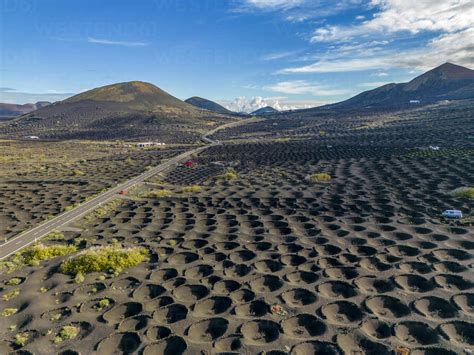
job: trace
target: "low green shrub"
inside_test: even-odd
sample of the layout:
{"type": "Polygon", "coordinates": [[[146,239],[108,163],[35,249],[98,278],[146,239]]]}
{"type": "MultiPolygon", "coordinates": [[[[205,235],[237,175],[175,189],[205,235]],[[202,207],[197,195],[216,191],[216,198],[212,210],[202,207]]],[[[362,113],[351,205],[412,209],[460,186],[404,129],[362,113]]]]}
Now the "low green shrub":
{"type": "Polygon", "coordinates": [[[77,176],[84,176],[85,174],[84,172],[78,169],[76,169],[72,171],[72,175],[77,176]]]}
{"type": "Polygon", "coordinates": [[[238,178],[238,175],[234,168],[229,168],[227,169],[226,169],[225,173],[221,175],[221,178],[228,180],[234,180],[238,178]]]}
{"type": "Polygon", "coordinates": [[[65,236],[62,232],[58,231],[53,231],[44,237],[43,240],[60,239],[64,239],[65,237],[65,236]]]}
{"type": "Polygon", "coordinates": [[[17,333],[15,336],[15,343],[16,345],[21,347],[25,345],[26,345],[27,341],[28,343],[29,337],[29,333],[27,332],[23,332],[25,333],[17,333]]]}
{"type": "Polygon", "coordinates": [[[474,199],[474,187],[463,187],[456,189],[451,192],[451,195],[458,198],[473,199],[474,199]]]}
{"type": "Polygon", "coordinates": [[[309,178],[310,181],[315,183],[319,182],[330,181],[332,177],[327,173],[314,173],[316,174],[312,174],[309,178]]]}
{"type": "Polygon", "coordinates": [[[2,299],[5,301],[8,301],[18,296],[21,292],[21,290],[19,289],[14,289],[2,295],[2,299]]]}
{"type": "Polygon", "coordinates": [[[89,223],[97,219],[105,217],[108,214],[115,210],[123,203],[123,199],[115,199],[113,200],[108,202],[89,213],[84,217],[84,220],[88,223],[89,223]]]}
{"type": "Polygon", "coordinates": [[[17,313],[18,309],[16,308],[5,308],[0,314],[1,317],[7,317],[11,316],[16,313],[17,313]]]}
{"type": "Polygon", "coordinates": [[[122,248],[116,245],[111,246],[95,247],[84,251],[66,260],[61,264],[60,269],[62,273],[75,275],[96,272],[102,272],[106,271],[111,273],[120,272],[124,269],[136,266],[147,259],[148,251],[144,248],[139,247],[127,248],[122,248]]]}
{"type": "Polygon", "coordinates": [[[51,259],[56,257],[65,255],[73,253],[77,251],[77,247],[73,245],[54,245],[46,246],[42,244],[37,244],[26,250],[22,253],[23,255],[24,263],[31,266],[34,265],[38,265],[42,261],[51,259]]]}
{"type": "Polygon", "coordinates": [[[50,245],[46,246],[42,244],[36,244],[21,251],[12,256],[9,260],[0,263],[0,269],[7,268],[10,272],[18,269],[26,265],[30,266],[34,266],[39,265],[40,261],[49,260],[56,257],[66,255],[77,251],[77,247],[73,245],[50,245]]]}
{"type": "Polygon", "coordinates": [[[145,197],[148,198],[163,198],[172,196],[172,191],[167,189],[162,189],[160,190],[154,190],[147,193],[145,197]]]}
{"type": "Polygon", "coordinates": [[[58,344],[66,340],[70,340],[76,338],[80,332],[80,328],[75,326],[69,325],[67,326],[62,327],[58,334],[58,335],[53,338],[53,343],[58,344]]]}
{"type": "Polygon", "coordinates": [[[188,186],[184,187],[179,191],[182,193],[198,193],[202,191],[202,187],[198,185],[191,185],[193,186],[188,186]]]}
{"type": "Polygon", "coordinates": [[[75,276],[74,278],[74,282],[77,284],[83,283],[85,281],[85,277],[83,273],[82,272],[78,272],[75,276]]]}
{"type": "Polygon", "coordinates": [[[106,298],[102,299],[97,303],[97,304],[95,308],[99,310],[101,310],[110,306],[110,300],[106,298]]]}
{"type": "Polygon", "coordinates": [[[19,285],[22,281],[22,279],[17,277],[13,277],[15,278],[12,278],[5,283],[6,285],[10,286],[14,286],[19,285]]]}

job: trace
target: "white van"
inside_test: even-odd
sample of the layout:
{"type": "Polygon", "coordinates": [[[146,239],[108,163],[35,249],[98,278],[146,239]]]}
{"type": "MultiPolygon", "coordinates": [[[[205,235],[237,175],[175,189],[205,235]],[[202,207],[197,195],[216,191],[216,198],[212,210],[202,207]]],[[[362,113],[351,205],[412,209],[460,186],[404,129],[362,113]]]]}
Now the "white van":
{"type": "Polygon", "coordinates": [[[446,211],[442,212],[442,217],[447,218],[455,218],[459,219],[463,216],[461,211],[459,210],[444,210],[446,211]]]}

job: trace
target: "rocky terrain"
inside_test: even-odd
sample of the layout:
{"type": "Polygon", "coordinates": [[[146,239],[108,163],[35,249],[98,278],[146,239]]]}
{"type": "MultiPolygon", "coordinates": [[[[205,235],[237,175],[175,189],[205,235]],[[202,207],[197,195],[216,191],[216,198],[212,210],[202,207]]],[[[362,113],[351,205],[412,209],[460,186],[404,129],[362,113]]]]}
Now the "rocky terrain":
{"type": "Polygon", "coordinates": [[[354,117],[272,118],[218,132],[214,137],[227,143],[206,149],[189,168],[181,165],[149,181],[117,204],[84,219],[43,241],[41,248],[14,257],[0,276],[1,352],[87,354],[91,353],[164,354],[226,353],[273,354],[463,354],[474,350],[473,198],[457,190],[474,186],[473,104],[467,101],[396,113],[354,117]],[[75,273],[66,267],[91,251],[121,250],[134,255],[123,269],[107,268],[75,273]],[[465,219],[449,222],[439,216],[448,207],[463,210],[465,219]],[[137,257],[138,250],[146,251],[146,258],[137,257]]]}

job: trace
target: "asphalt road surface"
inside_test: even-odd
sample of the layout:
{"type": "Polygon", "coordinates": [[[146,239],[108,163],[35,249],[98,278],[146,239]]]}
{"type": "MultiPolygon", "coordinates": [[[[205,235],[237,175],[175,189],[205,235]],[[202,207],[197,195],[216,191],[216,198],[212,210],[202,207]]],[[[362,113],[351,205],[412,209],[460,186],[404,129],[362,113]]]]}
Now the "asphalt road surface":
{"type": "Polygon", "coordinates": [[[156,174],[164,171],[194,154],[198,154],[212,145],[220,144],[207,137],[219,130],[246,123],[251,120],[240,120],[242,121],[233,122],[223,125],[205,134],[201,139],[210,145],[197,148],[190,150],[179,155],[115,187],[110,189],[94,198],[66,212],[62,213],[54,218],[24,232],[0,245],[0,261],[33,243],[50,233],[59,228],[66,225],[92,211],[100,206],[116,197],[119,192],[133,187],[156,174]]]}

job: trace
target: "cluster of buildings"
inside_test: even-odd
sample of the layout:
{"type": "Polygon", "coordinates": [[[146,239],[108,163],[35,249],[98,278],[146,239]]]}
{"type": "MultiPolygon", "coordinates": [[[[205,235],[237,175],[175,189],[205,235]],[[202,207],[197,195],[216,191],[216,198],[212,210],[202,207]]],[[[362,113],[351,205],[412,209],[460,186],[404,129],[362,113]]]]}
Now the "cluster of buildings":
{"type": "Polygon", "coordinates": [[[141,148],[146,148],[156,146],[162,146],[166,145],[166,143],[154,142],[141,142],[136,144],[136,147],[141,148]]]}

